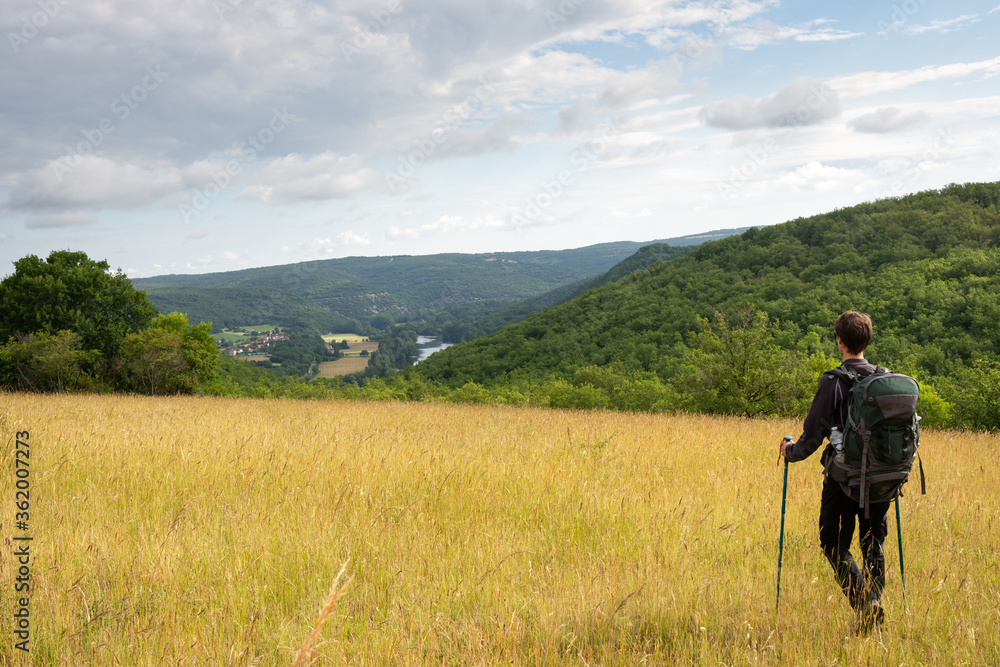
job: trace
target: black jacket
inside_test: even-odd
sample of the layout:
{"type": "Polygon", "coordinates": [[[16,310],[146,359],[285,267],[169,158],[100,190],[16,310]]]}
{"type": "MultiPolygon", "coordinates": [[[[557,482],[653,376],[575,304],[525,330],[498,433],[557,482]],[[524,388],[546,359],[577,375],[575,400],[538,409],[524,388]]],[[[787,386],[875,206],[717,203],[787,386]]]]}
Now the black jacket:
{"type": "MultiPolygon", "coordinates": [[[[833,426],[838,426],[843,433],[848,404],[846,400],[851,384],[849,380],[827,371],[820,379],[817,391],[803,425],[803,433],[786,451],[786,457],[789,462],[802,461],[812,455],[829,435],[833,426]]],[[[864,359],[848,359],[843,362],[856,371],[861,378],[866,377],[875,372],[876,366],[864,359]]],[[[826,450],[820,461],[825,465],[828,454],[826,450]]]]}

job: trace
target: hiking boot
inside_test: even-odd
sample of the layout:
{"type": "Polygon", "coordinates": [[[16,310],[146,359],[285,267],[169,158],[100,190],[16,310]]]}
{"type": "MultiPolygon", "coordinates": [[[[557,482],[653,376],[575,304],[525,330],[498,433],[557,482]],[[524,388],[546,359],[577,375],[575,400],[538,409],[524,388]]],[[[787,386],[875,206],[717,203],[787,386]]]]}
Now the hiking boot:
{"type": "Polygon", "coordinates": [[[884,610],[878,599],[873,599],[868,601],[862,606],[857,615],[856,630],[857,634],[868,634],[874,629],[882,625],[885,617],[884,610]]]}

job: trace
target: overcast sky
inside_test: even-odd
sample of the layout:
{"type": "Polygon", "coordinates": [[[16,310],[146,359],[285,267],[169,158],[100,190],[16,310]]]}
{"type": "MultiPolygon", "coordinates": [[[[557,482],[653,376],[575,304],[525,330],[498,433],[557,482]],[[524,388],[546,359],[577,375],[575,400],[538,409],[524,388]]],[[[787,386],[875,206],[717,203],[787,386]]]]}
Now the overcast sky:
{"type": "Polygon", "coordinates": [[[201,273],[332,257],[568,248],[615,240],[645,241],[723,228],[772,224],[882,197],[967,181],[1000,181],[1000,7],[994,3],[923,0],[841,3],[757,1],[563,0],[104,0],[2,0],[0,65],[0,276],[21,256],[66,248],[82,250],[137,278],[168,273],[201,273]]]}

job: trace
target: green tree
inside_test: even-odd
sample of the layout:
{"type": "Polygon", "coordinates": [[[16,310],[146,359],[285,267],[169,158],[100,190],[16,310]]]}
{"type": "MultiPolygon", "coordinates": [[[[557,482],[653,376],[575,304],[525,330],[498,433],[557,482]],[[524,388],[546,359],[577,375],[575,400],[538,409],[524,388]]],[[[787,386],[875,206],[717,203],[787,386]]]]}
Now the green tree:
{"type": "Polygon", "coordinates": [[[381,313],[371,318],[369,322],[370,326],[377,330],[383,330],[389,328],[394,324],[394,320],[391,315],[385,313],[381,313]]]}
{"type": "Polygon", "coordinates": [[[954,406],[943,399],[932,385],[918,381],[920,394],[917,411],[921,418],[921,427],[944,428],[950,425],[954,406]]]}
{"type": "Polygon", "coordinates": [[[186,315],[179,313],[173,313],[156,319],[149,328],[126,337],[120,362],[125,389],[153,395],[200,392],[216,378],[220,357],[211,334],[211,322],[189,327],[186,315]]]}
{"type": "Polygon", "coordinates": [[[752,416],[777,413],[793,414],[801,411],[811,377],[805,363],[792,352],[778,348],[773,339],[778,327],[770,322],[765,312],[747,307],[731,319],[717,311],[714,324],[705,318],[697,318],[700,329],[692,355],[695,370],[680,377],[679,391],[687,393],[695,409],[706,412],[752,416]]]}
{"type": "Polygon", "coordinates": [[[18,336],[0,347],[0,386],[23,391],[50,392],[81,391],[97,389],[99,384],[87,369],[92,368],[100,355],[97,351],[82,350],[80,336],[73,332],[64,330],[53,334],[42,332],[18,336]]]}
{"type": "Polygon", "coordinates": [[[81,349],[100,351],[100,358],[107,361],[117,357],[126,336],[144,329],[158,313],[143,291],[136,290],[122,271],[110,272],[108,262],[91,260],[84,252],[53,251],[45,261],[32,254],[14,262],[15,272],[0,281],[0,342],[7,342],[12,336],[40,333],[55,334],[66,329],[79,335],[81,349]]]}
{"type": "Polygon", "coordinates": [[[966,429],[1000,431],[1000,363],[979,359],[951,379],[951,395],[954,401],[952,408],[954,422],[966,429]]]}

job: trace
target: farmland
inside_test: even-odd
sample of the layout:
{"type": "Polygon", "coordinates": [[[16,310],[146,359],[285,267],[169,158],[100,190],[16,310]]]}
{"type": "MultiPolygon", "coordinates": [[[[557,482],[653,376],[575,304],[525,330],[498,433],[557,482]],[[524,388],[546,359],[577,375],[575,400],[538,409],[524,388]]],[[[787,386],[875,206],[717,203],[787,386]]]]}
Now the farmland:
{"type": "MultiPolygon", "coordinates": [[[[995,664],[1000,658],[1000,537],[994,436],[926,431],[921,451],[928,474],[928,496],[911,489],[902,503],[908,603],[902,601],[895,539],[887,540],[887,623],[880,636],[853,638],[849,611],[816,544],[820,467],[815,459],[790,467],[781,610],[773,611],[782,470],[774,462],[777,438],[796,431],[795,422],[413,403],[0,394],[0,431],[4,436],[0,498],[14,498],[14,431],[31,432],[32,664],[288,664],[311,631],[334,577],[346,561],[351,582],[325,627],[316,655],[321,664],[995,664]]],[[[9,547],[0,552],[0,587],[13,591],[14,557],[9,547]]],[[[16,664],[8,620],[0,637],[0,664],[16,664]]]]}
{"type": "Polygon", "coordinates": [[[330,333],[322,336],[323,340],[328,343],[337,342],[347,340],[349,344],[352,343],[358,343],[366,341],[366,337],[355,333],[330,333]]]}
{"type": "Polygon", "coordinates": [[[361,372],[367,368],[369,357],[354,356],[345,356],[337,360],[333,361],[322,362],[319,367],[319,371],[317,377],[324,378],[336,377],[361,372]]]}
{"type": "Polygon", "coordinates": [[[364,371],[367,367],[371,354],[378,349],[378,342],[369,341],[364,337],[353,334],[330,334],[323,336],[324,342],[331,343],[346,340],[349,348],[341,351],[342,357],[334,361],[328,361],[320,363],[318,377],[327,378],[341,376],[364,371]],[[363,351],[368,353],[362,356],[363,351]]]}

